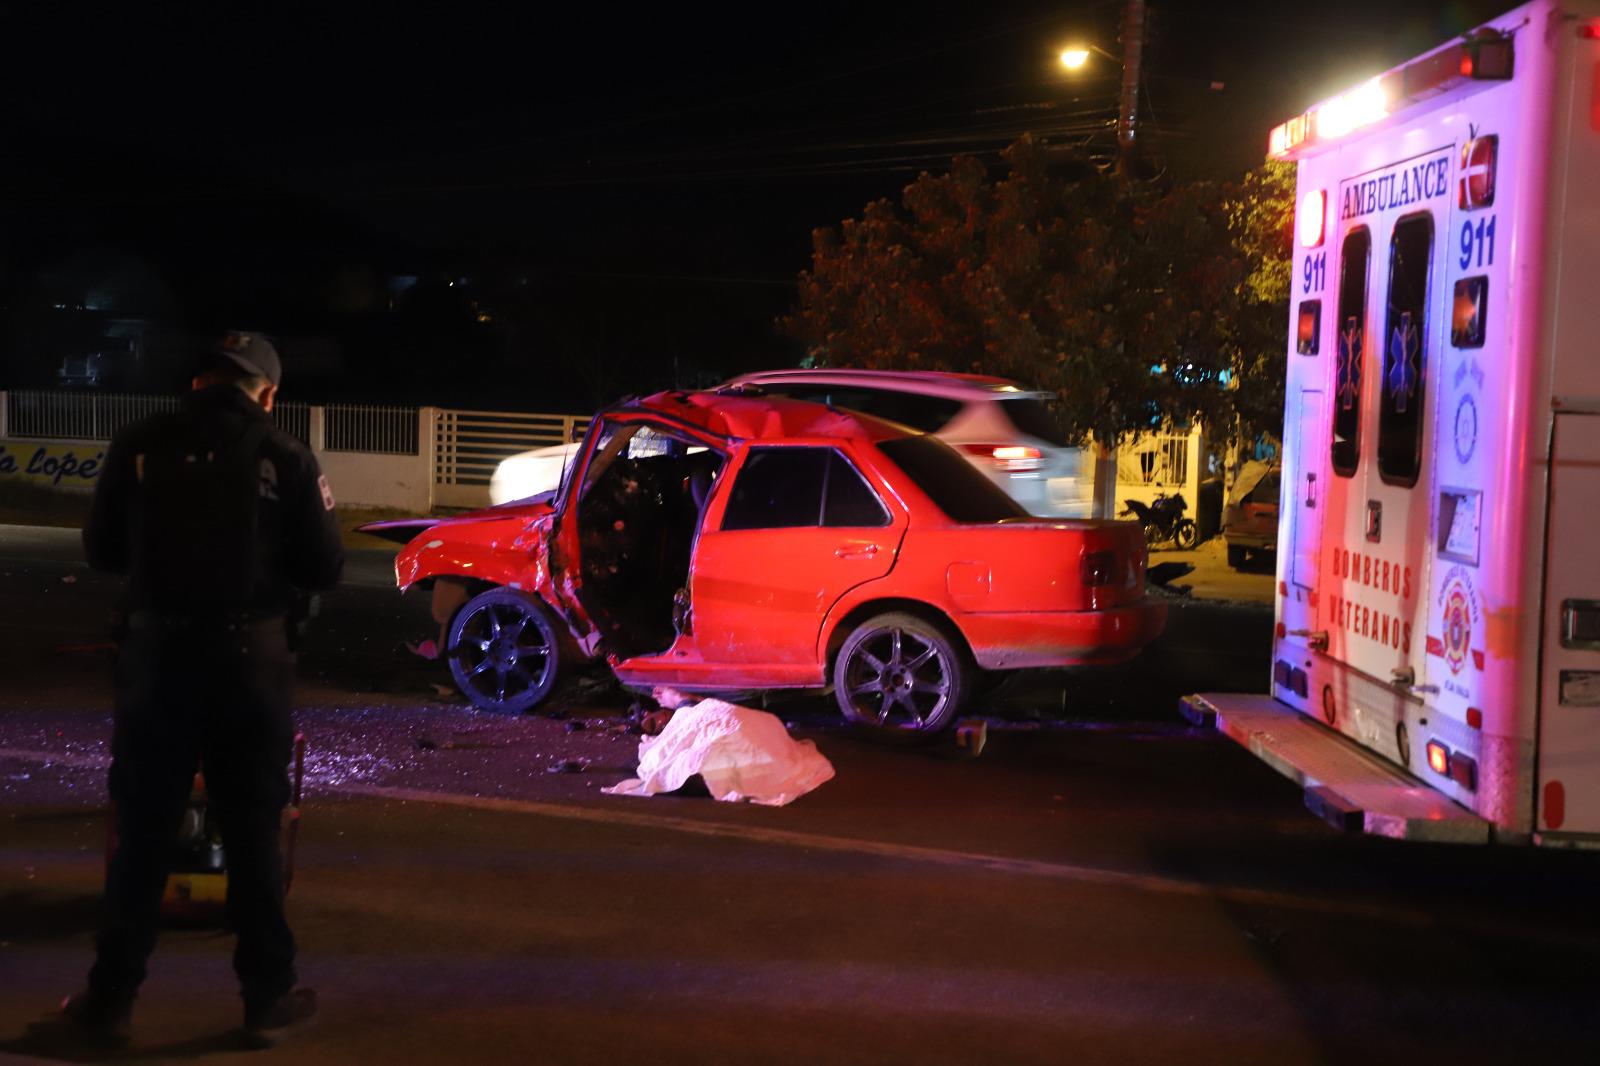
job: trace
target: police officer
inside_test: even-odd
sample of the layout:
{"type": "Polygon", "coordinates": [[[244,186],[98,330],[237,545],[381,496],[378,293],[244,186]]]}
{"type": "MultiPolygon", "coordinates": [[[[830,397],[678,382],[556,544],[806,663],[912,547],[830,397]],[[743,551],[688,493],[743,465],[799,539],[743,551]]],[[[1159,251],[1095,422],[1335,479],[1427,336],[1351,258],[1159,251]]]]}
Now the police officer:
{"type": "Polygon", "coordinates": [[[118,841],[107,870],[104,916],[87,988],[62,1004],[67,1022],[83,1034],[112,1045],[127,1041],[132,1003],[153,948],[170,855],[197,766],[203,768],[210,802],[222,835],[228,875],[227,917],[238,938],[233,961],[244,999],[245,1039],[256,1046],[270,1046],[311,1021],[317,1009],[313,990],[296,988],[295,941],[285,918],[280,822],[289,794],[293,613],[299,591],[327,589],[337,583],[344,561],[332,494],[309,449],[274,426],[270,415],[282,375],[275,348],[257,332],[230,333],[202,365],[178,411],[141,420],[119,433],[111,444],[82,536],[89,565],[126,576],[115,678],[116,708],[109,784],[118,841]]]}

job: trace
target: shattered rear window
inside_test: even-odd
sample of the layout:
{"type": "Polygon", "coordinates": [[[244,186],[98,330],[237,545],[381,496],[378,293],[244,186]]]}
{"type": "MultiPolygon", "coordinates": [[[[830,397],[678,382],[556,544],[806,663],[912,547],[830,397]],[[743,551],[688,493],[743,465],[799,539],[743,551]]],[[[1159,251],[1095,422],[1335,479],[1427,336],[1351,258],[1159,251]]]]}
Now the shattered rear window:
{"type": "Polygon", "coordinates": [[[983,524],[1028,517],[1028,512],[950,447],[933,436],[918,436],[878,442],[878,448],[901,470],[953,521],[966,524],[983,524]]]}

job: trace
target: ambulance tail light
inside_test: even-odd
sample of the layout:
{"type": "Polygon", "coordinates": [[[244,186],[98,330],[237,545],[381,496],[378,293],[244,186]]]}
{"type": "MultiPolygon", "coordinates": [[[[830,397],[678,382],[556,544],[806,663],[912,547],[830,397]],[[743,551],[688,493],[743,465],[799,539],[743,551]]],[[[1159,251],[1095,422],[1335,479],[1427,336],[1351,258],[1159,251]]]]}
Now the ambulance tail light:
{"type": "Polygon", "coordinates": [[[1275,684],[1288,690],[1303,698],[1307,697],[1309,689],[1309,679],[1305,671],[1283,660],[1276,660],[1273,675],[1275,684]]]}
{"type": "Polygon", "coordinates": [[[1476,791],[1478,780],[1478,767],[1475,759],[1459,751],[1453,752],[1437,740],[1430,740],[1426,746],[1428,763],[1431,770],[1438,774],[1449,778],[1469,791],[1476,791]]]}
{"type": "Polygon", "coordinates": [[[1600,22],[1588,22],[1579,27],[1578,34],[1581,38],[1593,40],[1600,39],[1600,22]]]}

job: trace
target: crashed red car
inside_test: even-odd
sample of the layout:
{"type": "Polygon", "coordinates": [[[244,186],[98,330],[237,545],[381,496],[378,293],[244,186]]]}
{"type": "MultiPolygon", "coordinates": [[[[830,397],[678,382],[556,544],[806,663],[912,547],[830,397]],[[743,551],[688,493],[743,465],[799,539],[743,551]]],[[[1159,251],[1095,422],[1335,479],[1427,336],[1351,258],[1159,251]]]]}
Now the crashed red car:
{"type": "Polygon", "coordinates": [[[1161,632],[1166,608],[1146,595],[1144,539],[1136,523],[1035,519],[938,438],[821,405],[742,392],[666,392],[620,405],[596,417],[562,487],[556,493],[439,522],[410,540],[395,560],[399,587],[433,584],[435,619],[448,623],[443,653],[459,686],[479,707],[518,712],[542,701],[574,658],[603,659],[624,685],[700,692],[831,688],[843,714],[854,722],[901,733],[932,733],[953,721],[985,672],[1115,662],[1132,657],[1161,632]]]}

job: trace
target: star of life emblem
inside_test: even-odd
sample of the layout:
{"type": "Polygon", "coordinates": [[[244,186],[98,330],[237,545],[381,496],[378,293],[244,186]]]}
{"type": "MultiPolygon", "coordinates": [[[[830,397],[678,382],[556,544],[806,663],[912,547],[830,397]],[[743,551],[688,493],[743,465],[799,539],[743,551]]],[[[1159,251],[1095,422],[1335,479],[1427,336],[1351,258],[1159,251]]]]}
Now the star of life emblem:
{"type": "Polygon", "coordinates": [[[1420,335],[1413,321],[1411,311],[1401,313],[1401,320],[1392,333],[1389,349],[1390,365],[1387,377],[1390,396],[1397,414],[1406,414],[1411,397],[1415,394],[1418,378],[1418,369],[1416,361],[1420,353],[1420,335]]]}
{"type": "Polygon", "coordinates": [[[1338,384],[1337,393],[1342,409],[1347,410],[1353,409],[1360,393],[1360,365],[1362,350],[1362,335],[1356,317],[1350,316],[1339,336],[1338,367],[1338,384]]]}

